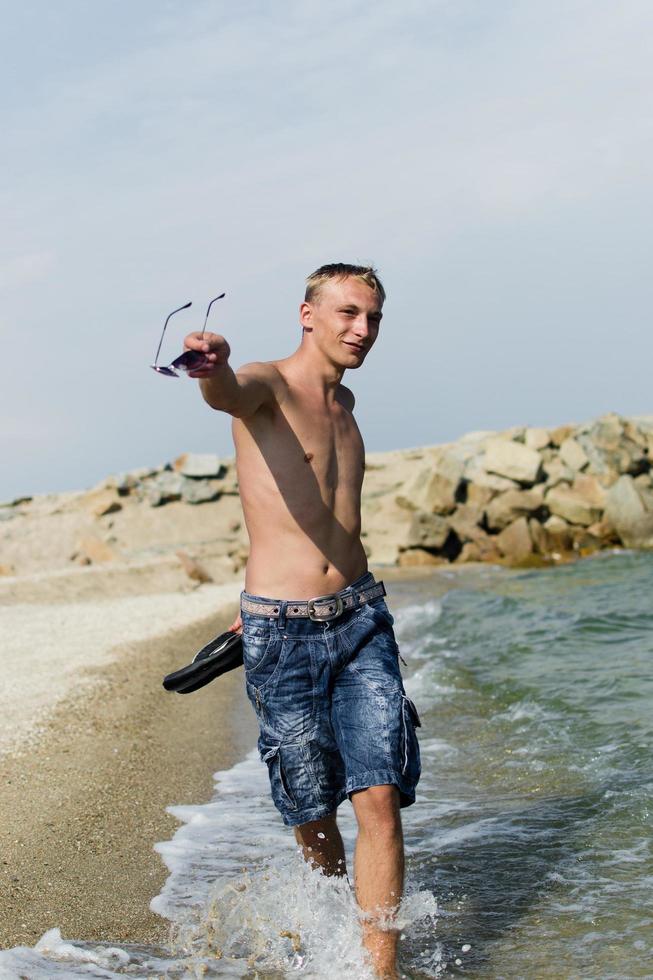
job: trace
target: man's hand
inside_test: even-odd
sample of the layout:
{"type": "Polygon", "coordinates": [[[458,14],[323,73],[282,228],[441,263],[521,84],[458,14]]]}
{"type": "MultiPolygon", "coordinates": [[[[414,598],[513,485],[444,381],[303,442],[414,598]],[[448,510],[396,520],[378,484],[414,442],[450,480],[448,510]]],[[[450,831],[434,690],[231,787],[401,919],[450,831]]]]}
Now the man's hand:
{"type": "Polygon", "coordinates": [[[201,379],[214,376],[215,368],[226,364],[230,355],[230,346],[223,336],[208,332],[194,332],[187,335],[184,341],[184,348],[203,354],[206,360],[205,364],[193,370],[188,372],[189,377],[201,379]]]}
{"type": "Polygon", "coordinates": [[[243,627],[242,618],[240,613],[229,628],[230,631],[235,632],[241,635],[243,631],[243,627]]]}

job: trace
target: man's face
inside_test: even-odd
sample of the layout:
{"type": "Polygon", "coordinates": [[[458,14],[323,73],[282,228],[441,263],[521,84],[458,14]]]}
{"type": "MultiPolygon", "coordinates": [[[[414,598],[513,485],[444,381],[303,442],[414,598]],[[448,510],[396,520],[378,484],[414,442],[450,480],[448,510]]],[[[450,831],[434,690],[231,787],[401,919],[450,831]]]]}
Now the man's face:
{"type": "Polygon", "coordinates": [[[352,277],[341,280],[333,280],[324,284],[313,303],[303,303],[300,309],[300,320],[303,327],[312,332],[314,343],[334,364],[345,369],[354,369],[362,364],[367,353],[376,340],[382,315],[382,304],[377,293],[361,280],[352,277]]]}

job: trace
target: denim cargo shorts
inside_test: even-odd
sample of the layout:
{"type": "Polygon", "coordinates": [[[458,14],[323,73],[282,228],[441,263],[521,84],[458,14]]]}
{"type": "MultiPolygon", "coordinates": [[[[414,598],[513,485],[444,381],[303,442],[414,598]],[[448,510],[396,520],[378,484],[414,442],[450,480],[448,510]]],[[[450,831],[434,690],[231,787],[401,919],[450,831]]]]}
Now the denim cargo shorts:
{"type": "MultiPolygon", "coordinates": [[[[394,621],[382,596],[347,611],[331,622],[319,622],[306,618],[286,618],[285,611],[290,602],[242,593],[248,599],[280,607],[279,618],[242,611],[244,663],[247,693],[257,715],[260,732],[258,743],[261,758],[268,766],[273,800],[288,827],[322,818],[333,811],[350,793],[376,785],[393,784],[399,789],[401,806],[413,804],[420,773],[420,754],[415,729],[420,724],[415,707],[405,693],[399,666],[399,653],[393,630],[394,621]]],[[[338,595],[374,585],[374,575],[367,573],[338,595]]]]}

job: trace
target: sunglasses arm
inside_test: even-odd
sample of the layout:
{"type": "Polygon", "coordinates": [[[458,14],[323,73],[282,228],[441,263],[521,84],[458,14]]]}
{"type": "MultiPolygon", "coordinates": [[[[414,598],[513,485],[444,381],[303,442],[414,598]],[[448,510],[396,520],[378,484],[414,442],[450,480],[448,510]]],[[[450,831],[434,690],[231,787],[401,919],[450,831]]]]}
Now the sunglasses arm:
{"type": "Polygon", "coordinates": [[[154,365],[155,369],[158,364],[158,359],[162,343],[169,319],[175,314],[191,306],[193,302],[189,302],[181,307],[176,309],[169,314],[165,321],[163,329],[159,343],[156,353],[154,365]]]}

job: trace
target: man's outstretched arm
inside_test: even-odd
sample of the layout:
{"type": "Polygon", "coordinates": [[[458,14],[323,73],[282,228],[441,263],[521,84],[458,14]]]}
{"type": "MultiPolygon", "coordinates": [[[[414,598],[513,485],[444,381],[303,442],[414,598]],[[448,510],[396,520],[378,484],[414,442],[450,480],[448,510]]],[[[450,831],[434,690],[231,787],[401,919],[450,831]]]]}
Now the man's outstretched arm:
{"type": "Polygon", "coordinates": [[[225,338],[217,334],[196,332],[185,337],[185,348],[203,353],[210,363],[205,367],[189,372],[189,377],[198,378],[203,399],[214,409],[225,412],[237,418],[244,418],[252,415],[265,404],[269,404],[276,400],[282,378],[274,365],[262,362],[244,365],[236,374],[229,364],[230,348],[225,338]]]}

